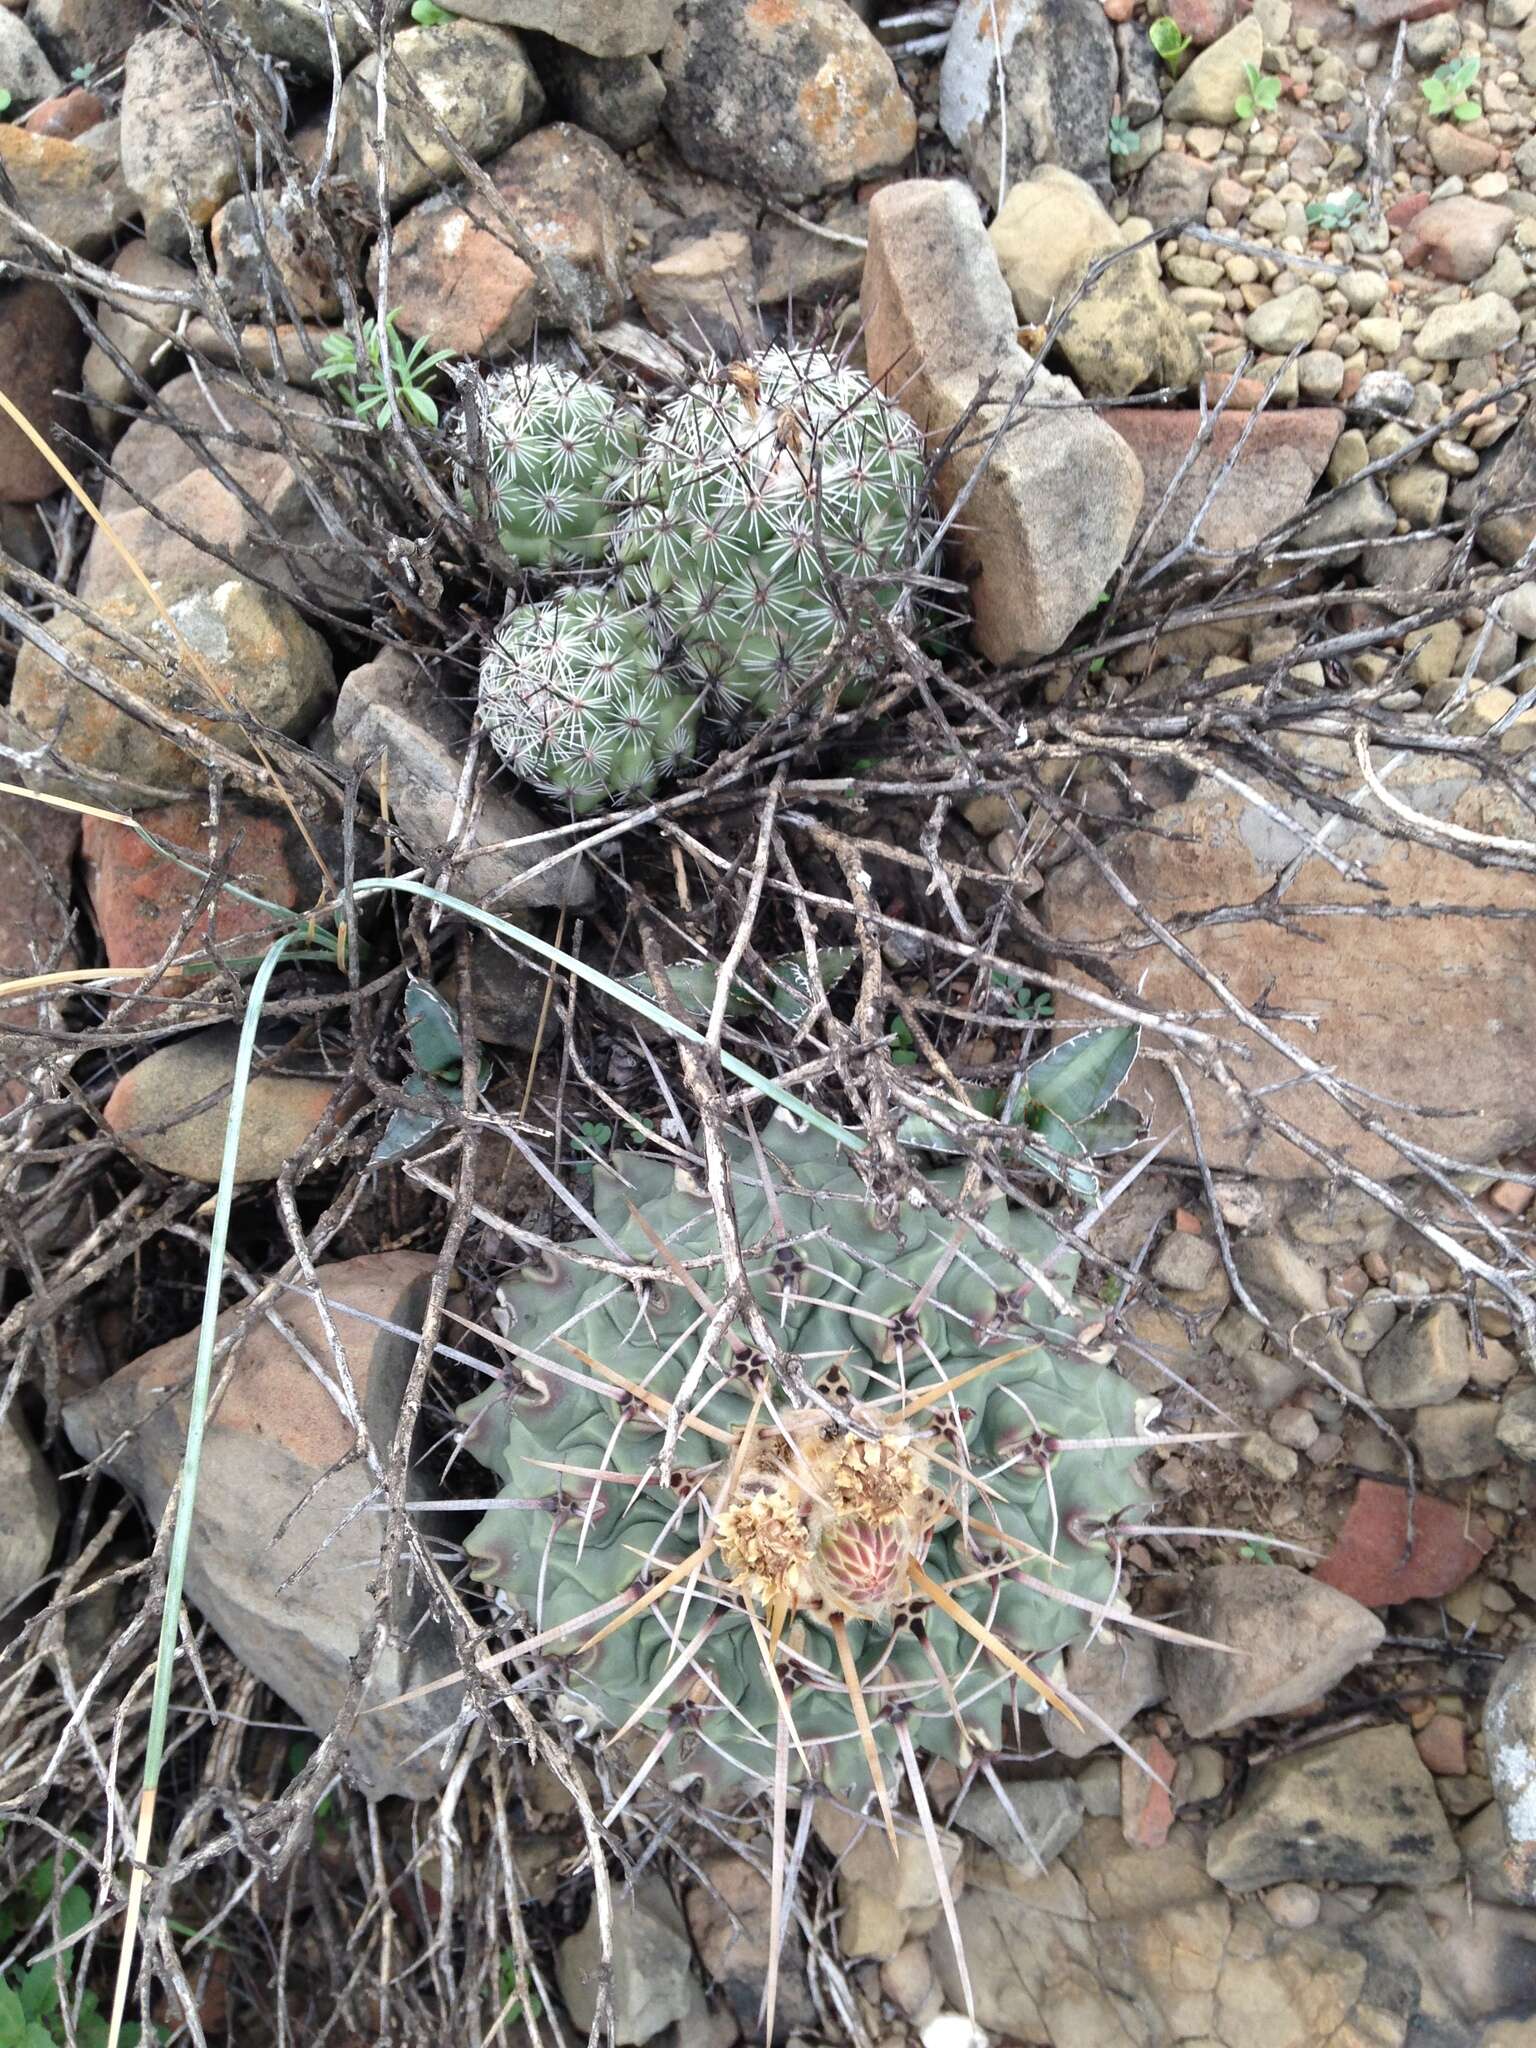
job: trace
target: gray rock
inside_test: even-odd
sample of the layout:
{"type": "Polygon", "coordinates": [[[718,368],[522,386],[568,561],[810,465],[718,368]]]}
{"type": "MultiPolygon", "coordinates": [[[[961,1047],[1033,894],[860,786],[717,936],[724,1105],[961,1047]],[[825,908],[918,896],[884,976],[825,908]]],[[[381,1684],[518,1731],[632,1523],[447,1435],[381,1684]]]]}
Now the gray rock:
{"type": "Polygon", "coordinates": [[[1189,154],[1161,151],[1140,173],[1135,186],[1135,212],[1160,231],[1188,222],[1203,225],[1214,176],[1214,167],[1189,154]]]}
{"type": "Polygon", "coordinates": [[[1080,1832],[1085,1818],[1085,1799],[1076,1782],[1068,1777],[1005,1782],[1003,1798],[985,1781],[976,1781],[957,1810],[948,1815],[948,1824],[984,1843],[1011,1867],[1039,1874],[1049,1867],[1080,1832]]]}
{"type": "Polygon", "coordinates": [[[792,8],[763,8],[753,0],[684,0],[660,61],[667,90],[662,124],[687,163],[706,174],[798,201],[894,169],[909,155],[916,139],[916,115],[885,50],[843,0],[797,0],[792,8]]]}
{"type": "Polygon", "coordinates": [[[1006,182],[1010,187],[1040,165],[1054,165],[1084,178],[1109,193],[1108,122],[1119,71],[1115,44],[1099,0],[1017,0],[1000,14],[995,36],[989,0],[960,0],[945,52],[940,78],[940,118],[945,134],[960,153],[978,190],[990,205],[997,205],[1005,104],[1007,148],[1006,182]],[[1000,47],[1003,80],[1000,100],[998,70],[1000,47]]]}
{"type": "Polygon", "coordinates": [[[1364,479],[1331,494],[1291,537],[1290,544],[1293,548],[1334,550],[1329,559],[1335,565],[1341,565],[1350,558],[1345,551],[1391,535],[1396,531],[1396,517],[1374,478],[1364,479]]]}
{"type": "Polygon", "coordinates": [[[1237,121],[1236,100],[1246,87],[1246,66],[1262,67],[1264,51],[1263,29],[1257,19],[1248,16],[1195,56],[1168,93],[1164,108],[1166,119],[1183,123],[1228,126],[1237,121]]]}
{"type": "Polygon", "coordinates": [[[1362,1296],[1344,1323],[1342,1339],[1345,1349],[1357,1356],[1366,1356],[1392,1330],[1398,1319],[1398,1311],[1388,1290],[1372,1289],[1362,1296]]]}
{"type": "Polygon", "coordinates": [[[1176,1644],[1164,1645],[1161,1656],[1169,1703],[1192,1737],[1203,1737],[1251,1718],[1288,1712],[1323,1697],[1348,1671],[1372,1655],[1385,1633],[1381,1619],[1353,1599],[1286,1565],[1239,1564],[1211,1568],[1199,1574],[1179,1626],[1237,1654],[1176,1644]]]}
{"type": "Polygon", "coordinates": [[[451,11],[478,21],[543,33],[590,56],[602,59],[628,58],[658,52],[666,42],[676,12],[677,0],[464,0],[451,11]]]}
{"type": "Polygon", "coordinates": [[[102,69],[119,58],[134,39],[151,25],[150,0],[30,0],[26,10],[27,24],[54,66],[63,75],[91,63],[102,69]]]}
{"type": "Polygon", "coordinates": [[[1512,1894],[1523,1903],[1536,1905],[1536,1642],[1526,1642],[1507,1657],[1487,1695],[1483,1724],[1489,1775],[1501,1810],[1508,1848],[1503,1871],[1512,1894]]]}
{"type": "Polygon", "coordinates": [[[532,48],[535,63],[554,109],[620,152],[632,149],[656,133],[667,92],[658,66],[646,55],[597,57],[559,42],[532,48]]]}
{"type": "Polygon", "coordinates": [[[14,1404],[0,1419],[0,1616],[31,1593],[49,1566],[60,1516],[58,1489],[51,1469],[42,1456],[14,1404]]]}
{"type": "Polygon", "coordinates": [[[1321,1262],[1310,1258],[1284,1235],[1267,1233],[1239,1239],[1234,1247],[1234,1262],[1248,1292],[1270,1319],[1285,1328],[1301,1316],[1324,1316],[1328,1308],[1326,1281],[1321,1262]]]}
{"type": "Polygon", "coordinates": [[[11,96],[13,113],[19,113],[26,104],[51,97],[61,89],[62,81],[32,32],[17,15],[0,9],[0,77],[11,96]]]}
{"type": "Polygon", "coordinates": [[[1365,1377],[1371,1400],[1388,1409],[1443,1404],[1462,1392],[1470,1376],[1472,1359],[1467,1327],[1453,1303],[1438,1303],[1421,1316],[1403,1316],[1372,1352],[1365,1377]]]}
{"type": "Polygon", "coordinates": [[[1516,309],[1498,293],[1486,292],[1467,300],[1433,308],[1413,339],[1415,353],[1428,362],[1455,361],[1501,351],[1518,339],[1521,324],[1516,309]]]}
{"type": "Polygon", "coordinates": [[[1528,1382],[1506,1396],[1500,1406],[1496,1428],[1497,1439],[1504,1448],[1528,1464],[1536,1464],[1536,1384],[1528,1382]]]}
{"type": "MultiPolygon", "coordinates": [[[[393,42],[391,68],[410,76],[427,107],[420,108],[400,91],[389,100],[385,139],[387,200],[393,212],[430,191],[438,181],[458,177],[457,163],[439,130],[445,130],[465,153],[479,161],[497,155],[537,122],[543,110],[543,91],[515,32],[456,18],[440,24],[404,29],[393,42]]],[[[372,194],[378,181],[375,145],[377,54],[366,55],[344,82],[338,103],[337,150],[339,169],[372,194]]]]}
{"type": "Polygon", "coordinates": [[[1304,346],[1314,339],[1326,314],[1321,294],[1311,286],[1302,287],[1272,298],[1248,314],[1245,324],[1246,338],[1254,348],[1278,354],[1285,354],[1298,345],[1304,346]]]}
{"type": "Polygon", "coordinates": [[[1349,405],[1350,412],[1358,415],[1395,418],[1405,418],[1413,408],[1415,386],[1403,372],[1385,369],[1366,373],[1349,405]]]}
{"type": "MultiPolygon", "coordinates": [[[[466,736],[450,704],[420,677],[408,657],[388,653],[348,674],[337,706],[335,720],[338,756],[348,766],[360,766],[371,787],[378,789],[381,762],[386,759],[390,813],[419,855],[444,848],[453,832],[466,736]]],[[[485,790],[472,843],[499,847],[495,853],[471,854],[455,872],[457,889],[499,913],[563,903],[572,909],[585,908],[594,898],[590,871],[583,861],[567,859],[528,883],[523,874],[549,857],[549,840],[525,848],[500,843],[537,839],[546,829],[543,821],[497,781],[485,790]]]]}
{"type": "MultiPolygon", "coordinates": [[[[227,1358],[231,1382],[210,1417],[203,1449],[187,1582],[188,1596],[240,1659],[318,1736],[331,1732],[363,1637],[373,1622],[384,1518],[364,1507],[376,1485],[368,1466],[356,1457],[330,1343],[316,1305],[301,1292],[289,1292],[277,1304],[297,1348],[261,1316],[227,1358]]],[[[391,1631],[363,1702],[381,1709],[357,1718],[343,1748],[347,1766],[369,1796],[431,1797],[445,1782],[441,1740],[460,1710],[457,1687],[403,1704],[380,1704],[457,1668],[451,1642],[403,1574],[388,1594],[391,1631]]],[[[158,1522],[179,1472],[185,1445],[187,1394],[198,1338],[193,1331],[144,1355],[63,1410],[66,1432],[81,1458],[99,1459],[158,1522]]],[[[319,1268],[319,1278],[368,1437],[382,1456],[393,1439],[416,1347],[351,1310],[417,1329],[435,1264],[427,1255],[391,1251],[319,1268]]],[[[235,1307],[218,1320],[224,1336],[244,1311],[235,1307]]]]}
{"type": "Polygon", "coordinates": [[[1413,1437],[1422,1461],[1425,1478],[1431,1482],[1471,1477],[1498,1464],[1503,1453],[1496,1433],[1499,1410],[1494,1403],[1470,1399],[1455,1399],[1438,1406],[1420,1408],[1414,1422],[1413,1437]]]}
{"type": "MultiPolygon", "coordinates": [[[[329,4],[329,0],[225,0],[233,21],[259,53],[286,60],[318,78],[328,79],[334,70],[326,24],[329,15],[342,71],[349,71],[371,46],[371,38],[349,7],[329,4]]],[[[410,0],[384,0],[383,11],[393,23],[406,19],[410,0]]]]}
{"type": "Polygon", "coordinates": [[[1163,99],[1158,62],[1148,37],[1138,22],[1122,21],[1114,30],[1119,68],[1119,110],[1133,129],[1138,129],[1163,115],[1163,99]]]}
{"type": "Polygon", "coordinates": [[[940,441],[978,399],[983,378],[993,379],[989,395],[966,429],[967,446],[944,465],[937,481],[937,502],[948,506],[975,476],[954,553],[970,576],[977,647],[997,663],[1054,650],[1099,596],[1125,554],[1142,499],[1141,469],[1123,440],[1080,404],[1070,382],[1038,369],[1018,345],[1015,308],[982,225],[974,194],[957,181],[909,180],[882,188],[870,204],[870,239],[861,297],[869,373],[892,388],[932,441],[940,441]]]}
{"type": "Polygon", "coordinates": [[[1431,1779],[1405,1726],[1394,1724],[1365,1729],[1281,1758],[1261,1768],[1251,1780],[1235,1817],[1212,1832],[1206,1857],[1209,1874],[1230,1891],[1249,1891],[1288,1881],[1384,1884],[1421,1888],[1447,1883],[1457,1874],[1460,1858],[1431,1779]]]}
{"type": "MultiPolygon", "coordinates": [[[[201,46],[194,36],[171,24],[141,34],[129,49],[125,65],[121,117],[122,174],[142,205],[146,235],[154,248],[167,255],[183,255],[188,247],[188,231],[206,226],[217,210],[239,187],[241,159],[252,162],[252,141],[236,142],[237,128],[227,117],[201,46]]],[[[242,70],[242,82],[275,118],[278,108],[273,90],[253,63],[242,70]]]]}
{"type": "Polygon", "coordinates": [[[492,182],[542,260],[544,289],[540,295],[539,316],[546,326],[581,329],[605,325],[622,311],[629,297],[626,270],[635,194],[630,177],[612,149],[570,122],[553,122],[534,131],[497,158],[490,170],[492,182]]]}
{"type": "MultiPolygon", "coordinates": [[[[683,1919],[664,1881],[655,1875],[644,1878],[634,1890],[614,1897],[611,1964],[613,2039],[618,2048],[638,2048],[668,2027],[698,2022],[706,2012],[704,1993],[692,1970],[692,1952],[683,1919]]],[[[555,1970],[563,2001],[576,2028],[586,2032],[595,2020],[602,1965],[601,1935],[595,1903],[582,1929],[558,1944],[555,1970]]]]}
{"type": "Polygon", "coordinates": [[[221,296],[236,317],[262,313],[271,303],[276,318],[339,320],[341,307],[324,253],[324,242],[315,230],[313,206],[306,190],[294,184],[278,195],[258,189],[251,197],[238,193],[221,207],[210,225],[214,260],[221,296]]]}
{"type": "Polygon", "coordinates": [[[1167,1234],[1159,1244],[1150,1263],[1151,1276],[1160,1286],[1186,1292],[1198,1292],[1210,1284],[1220,1268],[1220,1255],[1212,1239],[1176,1228],[1167,1234]]]}
{"type": "MultiPolygon", "coordinates": [[[[126,423],[122,415],[108,408],[129,406],[137,395],[134,377],[156,384],[163,382],[177,358],[169,351],[162,352],[162,343],[175,332],[182,310],[176,305],[126,297],[116,305],[105,297],[98,303],[97,322],[116,355],[94,340],[88,348],[82,373],[83,389],[93,404],[92,421],[100,438],[110,442],[126,423]]],[[[195,293],[198,279],[190,267],[158,254],[145,241],[128,242],[111,264],[112,276],[138,288],[195,293]]]]}
{"type": "Polygon", "coordinates": [[[1068,1759],[1083,1758],[1109,1741],[1109,1732],[1119,1733],[1139,1711],[1163,1698],[1165,1687],[1154,1641],[1139,1630],[1123,1629],[1117,1636],[1106,1631],[1067,1652],[1062,1683],[1066,1695],[1086,1709],[1079,1729],[1053,1708],[1046,1708],[1040,1724],[1048,1744],[1068,1759]]]}

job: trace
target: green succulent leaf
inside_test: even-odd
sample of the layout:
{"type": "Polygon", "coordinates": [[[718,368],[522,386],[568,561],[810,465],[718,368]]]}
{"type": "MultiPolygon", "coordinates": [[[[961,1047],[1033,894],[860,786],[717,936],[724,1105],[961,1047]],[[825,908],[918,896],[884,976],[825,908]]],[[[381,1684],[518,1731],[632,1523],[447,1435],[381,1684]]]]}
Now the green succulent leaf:
{"type": "Polygon", "coordinates": [[[1053,1047],[1026,1070],[1025,1084],[1030,1100],[1071,1126],[1078,1126],[1109,1103],[1129,1074],[1139,1046],[1139,1030],[1133,1026],[1092,1027],[1053,1047]]]}
{"type": "Polygon", "coordinates": [[[411,1054],[418,1068],[425,1074],[456,1081],[462,1068],[463,1048],[457,1012],[452,1004],[431,984],[412,975],[408,984],[403,1005],[411,1054]]]}

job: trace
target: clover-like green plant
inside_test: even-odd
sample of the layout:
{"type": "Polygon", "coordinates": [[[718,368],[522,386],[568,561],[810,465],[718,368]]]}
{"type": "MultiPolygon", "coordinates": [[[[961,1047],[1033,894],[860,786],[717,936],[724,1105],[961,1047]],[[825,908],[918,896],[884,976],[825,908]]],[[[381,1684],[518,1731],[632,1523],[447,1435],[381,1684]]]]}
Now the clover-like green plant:
{"type": "Polygon", "coordinates": [[[392,309],[382,324],[370,316],[363,324],[364,357],[360,359],[352,336],[343,329],[327,334],[322,345],[322,362],[314,373],[317,381],[335,384],[355,417],[376,428],[384,428],[390,417],[389,381],[383,369],[384,351],[387,347],[396,399],[402,417],[419,425],[436,427],[440,413],[429,388],[441,366],[453,358],[453,350],[433,350],[424,338],[408,345],[396,330],[397,311],[392,309]]]}
{"type": "Polygon", "coordinates": [[[1279,102],[1281,87],[1278,77],[1264,73],[1255,65],[1247,62],[1244,66],[1245,89],[1237,95],[1234,106],[1235,115],[1241,120],[1255,120],[1259,114],[1274,111],[1279,102]]]}
{"type": "Polygon", "coordinates": [[[1344,228],[1365,205],[1364,196],[1354,188],[1327,193],[1322,199],[1309,202],[1305,209],[1305,217],[1309,225],[1331,234],[1344,228]]]}
{"type": "Polygon", "coordinates": [[[1187,53],[1192,46],[1193,38],[1183,32],[1171,15],[1165,15],[1152,22],[1149,31],[1149,40],[1155,52],[1176,77],[1187,53]]]}
{"type": "MultiPolygon", "coordinates": [[[[76,2048],[105,2048],[109,2030],[94,1991],[85,1988],[72,2003],[71,2015],[65,2016],[63,1995],[73,1974],[73,1958],[67,1953],[60,1959],[48,1956],[24,1969],[0,1975],[0,2048],[64,2048],[72,2042],[76,2048]]],[[[0,1927],[8,1927],[7,1940],[24,1929],[47,1905],[54,1888],[55,1858],[40,1864],[18,1899],[0,1901],[0,1927]]],[[[58,1899],[59,1934],[66,1944],[83,1933],[93,1917],[90,1900],[84,1888],[70,1883],[58,1899]]],[[[131,2023],[120,2031],[121,2048],[137,2048],[143,2030],[131,2023]]],[[[45,1921],[50,1940],[52,1923],[45,1921]]]]}
{"type": "Polygon", "coordinates": [[[1421,82],[1420,89],[1434,117],[1467,123],[1479,118],[1482,112],[1481,104],[1469,96],[1480,69],[1480,58],[1474,53],[1467,53],[1443,64],[1421,82]]]}
{"type": "MultiPolygon", "coordinates": [[[[641,1731],[641,1781],[654,1769],[725,1804],[808,1777],[853,1800],[872,1792],[890,1819],[890,1771],[904,1771],[921,1812],[920,1755],[967,1766],[1002,1746],[1004,1721],[1018,1706],[1076,1708],[1059,1690],[1062,1651],[1110,1613],[1118,1585],[1111,1532],[1144,1496],[1138,1463],[1156,1409],[1113,1370],[1097,1312],[1075,1297],[1079,1252],[1041,1215],[968,1190],[964,1168],[940,1168],[914,1197],[881,1207],[849,1156],[779,1115],[761,1133],[722,1141],[742,1265],[734,1281],[710,1195],[687,1160],[618,1151],[597,1174],[592,1209],[602,1237],[569,1244],[504,1283],[506,1374],[464,1410],[467,1448],[496,1475],[503,1492],[466,1542],[476,1576],[502,1595],[529,1637],[513,1655],[548,1658],[567,1706],[615,1739],[641,1731]]],[[[1100,1107],[1109,1073],[1096,1046],[1075,1043],[1065,1057],[1100,1107]]]]}
{"type": "Polygon", "coordinates": [[[1139,147],[1138,138],[1127,117],[1119,112],[1110,115],[1108,135],[1108,146],[1111,156],[1127,156],[1136,154],[1139,147]]]}

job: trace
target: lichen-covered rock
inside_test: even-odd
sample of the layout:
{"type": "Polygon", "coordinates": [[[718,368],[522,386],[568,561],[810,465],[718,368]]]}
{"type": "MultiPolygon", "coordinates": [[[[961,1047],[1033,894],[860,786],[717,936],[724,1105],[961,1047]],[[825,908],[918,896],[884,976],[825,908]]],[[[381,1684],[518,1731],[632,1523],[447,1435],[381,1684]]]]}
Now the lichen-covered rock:
{"type": "MultiPolygon", "coordinates": [[[[402,30],[394,40],[389,65],[408,76],[417,90],[408,96],[403,85],[389,97],[385,136],[385,193],[392,213],[460,174],[444,132],[470,157],[481,161],[496,155],[537,122],[543,107],[543,93],[517,34],[475,21],[456,19],[402,30]]],[[[338,103],[337,146],[339,168],[371,194],[378,183],[376,140],[378,54],[367,55],[345,80],[338,103]]]]}
{"type": "Polygon", "coordinates": [[[558,42],[598,59],[621,59],[653,53],[662,47],[671,27],[678,0],[465,0],[453,10],[466,17],[520,29],[542,32],[558,42]]]}
{"type": "MultiPolygon", "coordinates": [[[[398,1695],[455,1670],[452,1644],[403,1568],[390,1588],[377,1585],[385,1517],[367,1511],[377,1483],[357,1449],[347,1407],[353,1398],[372,1446],[384,1457],[395,1435],[417,1343],[406,1332],[418,1329],[435,1263],[427,1254],[387,1252],[320,1267],[316,1276],[329,1318],[300,1290],[283,1295],[280,1313],[287,1332],[260,1315],[220,1365],[232,1377],[210,1416],[203,1449],[187,1579],[187,1596],[252,1672],[320,1736],[331,1733],[380,1592],[385,1593],[390,1633],[343,1752],[348,1771],[369,1795],[426,1798],[442,1790],[444,1743],[461,1699],[452,1687],[398,1704],[398,1695]],[[334,1332],[348,1377],[341,1380],[331,1344],[334,1332]]],[[[180,1475],[196,1331],[150,1351],[65,1408],[65,1430],[81,1458],[99,1459],[157,1521],[180,1475]]],[[[246,1311],[235,1306],[218,1319],[218,1337],[225,1338],[246,1311]]],[[[432,1498],[418,1469],[411,1478],[413,1498],[432,1498]]]]}
{"type": "Polygon", "coordinates": [[[1364,1729],[1278,1758],[1253,1775],[1236,1814],[1211,1834],[1207,1857],[1209,1873],[1230,1891],[1247,1891],[1286,1881],[1391,1884],[1420,1888],[1450,1882],[1461,1863],[1433,1782],[1405,1725],[1391,1724],[1364,1729]]]}
{"type": "MultiPolygon", "coordinates": [[[[120,158],[120,123],[105,120],[72,138],[33,133],[12,122],[0,122],[0,167],[15,187],[17,212],[44,236],[68,249],[87,256],[97,255],[139,208],[124,176],[120,158]]],[[[31,253],[24,236],[8,223],[0,223],[0,262],[31,253]]]]}
{"type": "Polygon", "coordinates": [[[667,90],[662,123],[688,164],[713,176],[767,190],[797,201],[897,168],[916,140],[916,116],[887,54],[845,0],[683,0],[661,61],[667,90]]]}
{"type": "MultiPolygon", "coordinates": [[[[188,230],[206,226],[220,205],[238,189],[241,161],[252,161],[253,142],[227,110],[198,38],[170,23],[139,36],[129,49],[124,72],[121,145],[123,175],[142,205],[146,236],[160,252],[177,256],[187,249],[188,230]]],[[[275,116],[277,102],[269,84],[253,64],[242,73],[244,87],[275,116]]]]}
{"type": "Polygon", "coordinates": [[[1109,192],[1108,122],[1119,73],[1115,45],[1101,0],[1016,0],[994,11],[991,0],[960,0],[946,47],[940,79],[940,118],[945,134],[961,154],[975,186],[990,205],[999,203],[999,171],[1010,188],[1039,165],[1055,165],[1109,192]],[[1008,161],[1002,166],[1005,128],[1008,161]]]}
{"type": "MultiPolygon", "coordinates": [[[[139,659],[76,615],[52,620],[50,634],[73,659],[90,664],[121,690],[250,759],[253,742],[227,715],[230,703],[262,724],[298,737],[309,731],[329,706],[335,681],[328,646],[286,600],[232,575],[219,582],[167,578],[157,592],[175,632],[138,586],[104,596],[98,608],[102,620],[139,636],[166,657],[169,674],[139,659]],[[222,704],[206,678],[211,675],[227,701],[222,704]]],[[[205,788],[208,766],[195,750],[149,726],[79,682],[48,655],[29,642],[18,657],[11,709],[36,736],[54,737],[60,758],[91,776],[123,779],[131,803],[135,788],[163,792],[205,788]]]]}

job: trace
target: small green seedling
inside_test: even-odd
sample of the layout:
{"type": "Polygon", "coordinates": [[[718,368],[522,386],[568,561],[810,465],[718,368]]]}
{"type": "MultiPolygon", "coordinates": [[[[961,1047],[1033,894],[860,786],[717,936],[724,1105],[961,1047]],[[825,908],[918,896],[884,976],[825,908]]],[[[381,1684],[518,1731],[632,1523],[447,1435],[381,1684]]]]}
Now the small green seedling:
{"type": "Polygon", "coordinates": [[[1482,113],[1481,104],[1468,95],[1479,73],[1481,59],[1475,54],[1469,54],[1443,64],[1421,82],[1420,88],[1434,116],[1464,123],[1478,119],[1482,113]]]}
{"type": "MultiPolygon", "coordinates": [[[[87,1989],[80,1997],[71,2028],[63,2010],[61,1985],[67,1989],[73,1968],[73,1954],[67,1951],[60,1959],[51,1955],[27,1968],[0,1976],[0,2048],[101,2048],[105,2048],[109,2029],[94,1992],[87,1989]]],[[[83,1888],[72,1885],[60,1896],[58,1913],[60,1935],[66,1943],[82,1932],[92,1919],[91,1901],[83,1888]]],[[[52,1894],[53,1863],[42,1865],[25,1888],[22,1911],[28,1924],[52,1894]],[[38,1878],[46,1884],[39,1897],[38,1878]]],[[[126,2025],[118,2036],[123,2048],[137,2048],[142,2033],[138,2025],[126,2025]]],[[[9,1909],[10,1900],[0,1904],[0,1913],[9,1909]]],[[[51,1940],[51,1927],[44,1936],[51,1940]]]]}
{"type": "Polygon", "coordinates": [[[1001,994],[1020,1019],[1032,1022],[1048,1022],[1053,1015],[1054,999],[1053,992],[1047,989],[1035,990],[1022,977],[1008,970],[993,968],[991,976],[992,987],[1001,994]]]}
{"type": "Polygon", "coordinates": [[[1305,208],[1305,218],[1309,225],[1331,234],[1344,228],[1365,205],[1364,197],[1359,191],[1351,189],[1331,192],[1322,199],[1310,202],[1305,208]]]}
{"type": "Polygon", "coordinates": [[[1111,115],[1109,123],[1108,145],[1111,156],[1127,156],[1136,154],[1139,147],[1137,136],[1126,116],[1118,113],[1111,115]]]}
{"type": "Polygon", "coordinates": [[[92,59],[76,66],[71,71],[70,76],[73,81],[83,86],[90,83],[97,69],[96,60],[92,59]]]}
{"type": "MultiPolygon", "coordinates": [[[[347,405],[360,420],[381,429],[390,417],[389,396],[382,369],[381,325],[371,317],[362,326],[368,367],[361,367],[352,337],[342,330],[328,335],[323,345],[323,362],[314,374],[318,380],[337,384],[347,405]]],[[[404,417],[424,426],[437,427],[439,411],[427,388],[442,364],[452,359],[453,350],[431,351],[425,338],[408,346],[395,330],[396,310],[392,310],[383,323],[399,408],[404,417]]]]}
{"type": "Polygon", "coordinates": [[[1234,110],[1238,118],[1245,121],[1254,119],[1260,114],[1274,111],[1279,102],[1281,86],[1278,77],[1265,74],[1252,64],[1244,64],[1246,87],[1237,97],[1234,110]]]}
{"type": "Polygon", "coordinates": [[[0,114],[7,112],[12,104],[12,95],[8,89],[0,87],[0,114]]]}
{"type": "Polygon", "coordinates": [[[906,1020],[898,1013],[894,1013],[887,1019],[887,1031],[892,1041],[891,1060],[894,1065],[909,1066],[918,1064],[918,1056],[912,1031],[906,1020]]]}
{"type": "Polygon", "coordinates": [[[1152,23],[1149,32],[1149,39],[1155,52],[1177,77],[1185,56],[1192,45],[1192,38],[1183,32],[1172,17],[1165,15],[1152,23]]]}
{"type": "Polygon", "coordinates": [[[436,0],[414,0],[410,10],[410,16],[413,22],[420,26],[438,26],[454,20],[455,16],[451,12],[436,4],[436,0]]]}

